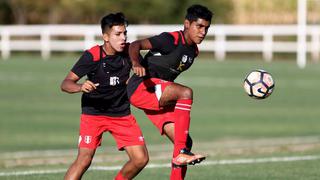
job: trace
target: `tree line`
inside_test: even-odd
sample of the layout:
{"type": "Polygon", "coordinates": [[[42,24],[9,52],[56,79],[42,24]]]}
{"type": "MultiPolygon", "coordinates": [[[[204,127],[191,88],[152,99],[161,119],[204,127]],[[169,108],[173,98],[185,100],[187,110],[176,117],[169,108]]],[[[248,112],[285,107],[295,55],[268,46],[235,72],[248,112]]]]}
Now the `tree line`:
{"type": "MultiPolygon", "coordinates": [[[[190,5],[196,2],[207,6],[215,12],[223,12],[224,9],[230,9],[231,7],[230,2],[222,0],[204,0],[200,1],[188,0],[175,0],[171,1],[165,0],[0,0],[0,23],[3,24],[94,24],[98,23],[101,17],[108,13],[122,11],[126,16],[131,24],[155,24],[153,23],[162,24],[182,23],[186,8],[190,5]],[[220,7],[216,9],[213,7],[220,7]]],[[[223,20],[228,19],[224,17],[223,20]]]]}
{"type": "MultiPolygon", "coordinates": [[[[95,24],[99,23],[100,18],[106,14],[120,11],[124,13],[131,24],[174,24],[181,23],[184,17],[187,7],[195,3],[201,4],[206,6],[214,12],[214,23],[223,24],[248,24],[271,23],[275,24],[279,23],[294,23],[296,20],[296,0],[267,0],[269,1],[261,0],[0,0],[0,24],[95,24]]],[[[315,22],[319,21],[320,1],[309,1],[308,7],[310,16],[309,21],[315,22]]]]}

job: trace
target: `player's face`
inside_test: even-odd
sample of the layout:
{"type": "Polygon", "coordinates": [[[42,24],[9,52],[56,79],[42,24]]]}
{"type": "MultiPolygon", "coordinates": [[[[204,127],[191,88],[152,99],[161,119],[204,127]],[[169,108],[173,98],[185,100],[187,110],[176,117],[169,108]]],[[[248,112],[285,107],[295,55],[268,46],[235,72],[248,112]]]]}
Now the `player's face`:
{"type": "Polygon", "coordinates": [[[125,26],[123,25],[119,25],[117,26],[112,26],[112,28],[105,33],[103,35],[104,40],[106,41],[108,46],[110,46],[106,49],[110,48],[115,52],[122,52],[124,49],[126,44],[127,36],[127,31],[125,26]]]}
{"type": "Polygon", "coordinates": [[[197,21],[193,21],[191,22],[187,20],[185,20],[185,27],[188,32],[187,39],[192,43],[199,44],[202,42],[206,35],[210,26],[210,22],[200,18],[198,18],[197,21]]]}

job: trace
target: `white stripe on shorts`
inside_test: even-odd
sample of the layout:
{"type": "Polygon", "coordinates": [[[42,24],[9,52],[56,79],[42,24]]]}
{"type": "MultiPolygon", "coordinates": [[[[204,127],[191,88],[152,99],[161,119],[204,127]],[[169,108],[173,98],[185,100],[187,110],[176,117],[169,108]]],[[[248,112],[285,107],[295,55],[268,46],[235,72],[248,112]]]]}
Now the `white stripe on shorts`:
{"type": "Polygon", "coordinates": [[[155,87],[155,93],[158,100],[159,101],[162,95],[162,91],[161,84],[157,84],[155,87]]]}

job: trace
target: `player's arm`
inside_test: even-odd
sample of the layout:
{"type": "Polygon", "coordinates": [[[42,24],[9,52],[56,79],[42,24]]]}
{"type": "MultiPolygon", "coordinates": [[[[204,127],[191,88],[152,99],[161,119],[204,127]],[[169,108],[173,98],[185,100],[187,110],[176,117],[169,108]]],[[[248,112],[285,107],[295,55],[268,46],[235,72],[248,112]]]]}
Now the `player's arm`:
{"type": "Polygon", "coordinates": [[[88,93],[96,89],[99,84],[98,83],[94,83],[88,80],[87,80],[82,84],[77,82],[83,77],[93,70],[96,66],[95,64],[98,63],[93,61],[93,57],[92,54],[87,51],[80,57],[80,58],[67,75],[62,82],[60,87],[62,91],[69,93],[73,93],[84,92],[88,93]]]}
{"type": "Polygon", "coordinates": [[[83,84],[77,83],[80,78],[74,73],[71,70],[69,73],[62,82],[61,85],[61,90],[68,93],[73,93],[84,92],[88,93],[96,89],[99,84],[95,84],[92,82],[88,80],[86,80],[83,84]]]}
{"type": "Polygon", "coordinates": [[[140,50],[148,50],[152,48],[152,46],[149,40],[150,39],[144,39],[142,40],[138,40],[131,43],[129,47],[129,55],[132,62],[132,65],[133,71],[136,75],[141,76],[139,77],[145,76],[146,72],[144,67],[139,63],[140,50]]]}

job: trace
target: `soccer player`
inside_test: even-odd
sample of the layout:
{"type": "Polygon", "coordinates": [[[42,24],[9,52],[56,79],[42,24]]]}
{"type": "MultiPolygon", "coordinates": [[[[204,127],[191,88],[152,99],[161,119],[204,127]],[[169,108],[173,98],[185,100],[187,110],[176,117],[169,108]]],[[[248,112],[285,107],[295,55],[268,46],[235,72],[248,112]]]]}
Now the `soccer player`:
{"type": "Polygon", "coordinates": [[[131,62],[127,53],[128,45],[126,42],[127,36],[127,21],[122,13],[108,14],[102,18],[101,23],[102,35],[104,42],[102,46],[97,45],[86,51],[82,55],[62,82],[61,87],[62,91],[69,93],[76,93],[83,92],[81,102],[82,109],[78,150],[78,155],[76,159],[70,167],[65,175],[65,180],[70,180],[81,179],[82,176],[89,167],[94,156],[97,147],[101,145],[103,132],[110,132],[117,144],[118,150],[125,150],[130,160],[124,165],[115,178],[117,180],[132,179],[144,168],[148,161],[148,154],[142,133],[134,117],[130,111],[130,104],[127,96],[126,85],[131,67],[131,62]],[[77,81],[86,75],[88,79],[82,84],[77,81]]]}
{"type": "Polygon", "coordinates": [[[131,104],[143,110],[148,117],[159,130],[161,134],[165,134],[174,144],[174,149],[172,163],[171,179],[184,179],[186,171],[186,165],[200,163],[206,157],[199,154],[193,154],[191,151],[192,141],[189,135],[190,113],[193,100],[193,93],[192,89],[183,85],[174,82],[177,76],[191,66],[198,54],[197,44],[200,44],[206,35],[212,19],[212,13],[208,8],[201,5],[192,5],[187,10],[185,18],[183,31],[167,32],[145,39],[136,41],[129,45],[129,54],[132,62],[134,74],[130,79],[127,87],[129,97],[131,104]],[[149,50],[143,59],[139,58],[140,50],[149,50]]]}

